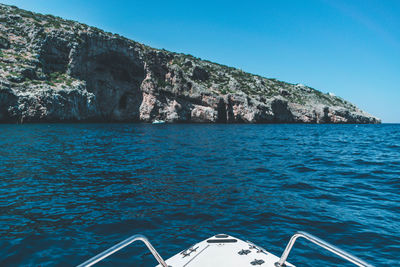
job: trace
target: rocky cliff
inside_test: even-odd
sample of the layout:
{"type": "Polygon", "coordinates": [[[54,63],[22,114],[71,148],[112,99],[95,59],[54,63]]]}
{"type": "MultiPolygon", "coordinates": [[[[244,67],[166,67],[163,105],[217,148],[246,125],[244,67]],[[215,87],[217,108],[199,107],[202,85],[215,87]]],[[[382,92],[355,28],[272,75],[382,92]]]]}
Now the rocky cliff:
{"type": "Polygon", "coordinates": [[[275,122],[302,123],[379,123],[380,120],[360,110],[350,103],[340,98],[300,84],[291,84],[250,74],[237,69],[221,65],[187,55],[152,48],[115,34],[107,33],[99,29],[75,22],[48,15],[37,14],[10,6],[0,5],[0,122],[47,122],[70,121],[137,121],[150,122],[158,118],[169,122],[271,123],[275,122]]]}

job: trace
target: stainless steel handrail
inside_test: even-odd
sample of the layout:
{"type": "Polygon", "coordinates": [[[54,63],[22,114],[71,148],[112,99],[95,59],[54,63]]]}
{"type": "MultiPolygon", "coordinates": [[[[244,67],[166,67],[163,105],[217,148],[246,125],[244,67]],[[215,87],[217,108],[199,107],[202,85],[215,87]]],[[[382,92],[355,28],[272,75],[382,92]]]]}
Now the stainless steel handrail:
{"type": "Polygon", "coordinates": [[[306,232],[300,231],[294,234],[291,238],[282,255],[279,261],[275,263],[275,267],[280,267],[287,266],[283,263],[285,263],[294,244],[298,237],[302,237],[323,248],[341,257],[358,266],[363,267],[373,267],[373,265],[369,264],[355,256],[321,239],[306,232]]]}
{"type": "Polygon", "coordinates": [[[168,267],[168,266],[159,254],[154,248],[145,236],[138,234],[132,236],[121,242],[115,245],[101,253],[91,258],[78,266],[79,267],[88,267],[93,265],[123,248],[127,246],[136,241],[142,241],[147,247],[158,262],[162,267],[168,267]]]}

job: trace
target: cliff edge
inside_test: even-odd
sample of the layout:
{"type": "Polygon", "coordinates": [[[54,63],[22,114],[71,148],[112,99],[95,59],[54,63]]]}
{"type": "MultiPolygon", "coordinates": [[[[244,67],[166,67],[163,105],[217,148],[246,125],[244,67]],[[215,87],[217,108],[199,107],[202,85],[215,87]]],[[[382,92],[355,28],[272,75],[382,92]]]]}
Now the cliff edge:
{"type": "Polygon", "coordinates": [[[325,94],[312,88],[299,84],[292,84],[247,73],[240,70],[190,56],[152,48],[115,34],[107,33],[94,27],[48,15],[39,14],[0,4],[0,122],[16,122],[107,121],[150,122],[156,119],[173,122],[268,123],[380,123],[379,119],[362,111],[352,104],[331,94],[325,94]]]}

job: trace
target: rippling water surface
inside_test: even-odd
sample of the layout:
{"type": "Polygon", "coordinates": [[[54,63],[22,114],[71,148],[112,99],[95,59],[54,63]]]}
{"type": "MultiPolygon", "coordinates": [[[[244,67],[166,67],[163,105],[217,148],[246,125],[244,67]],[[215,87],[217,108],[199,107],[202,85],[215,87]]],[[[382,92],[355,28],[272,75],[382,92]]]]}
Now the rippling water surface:
{"type": "MultiPolygon", "coordinates": [[[[45,266],[68,266],[75,265],[135,233],[145,234],[165,259],[195,243],[217,233],[227,233],[263,246],[275,254],[280,255],[292,234],[297,230],[308,231],[378,266],[399,265],[400,254],[400,125],[157,125],[135,124],[37,124],[33,125],[0,125],[0,266],[40,265],[45,266]]],[[[299,266],[336,266],[344,262],[317,250],[315,246],[299,240],[288,259],[299,266]]],[[[127,263],[136,266],[152,266],[156,263],[141,244],[126,249],[107,260],[103,266],[127,263]]]]}

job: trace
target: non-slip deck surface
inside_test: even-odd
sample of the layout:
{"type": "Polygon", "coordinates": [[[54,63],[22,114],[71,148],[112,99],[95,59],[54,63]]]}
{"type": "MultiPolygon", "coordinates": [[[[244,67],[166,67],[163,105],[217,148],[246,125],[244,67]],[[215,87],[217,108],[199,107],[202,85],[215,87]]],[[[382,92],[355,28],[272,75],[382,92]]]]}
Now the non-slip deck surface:
{"type": "MultiPolygon", "coordinates": [[[[167,264],[172,267],[223,267],[231,267],[235,266],[240,267],[248,266],[274,267],[274,263],[278,261],[278,257],[252,244],[230,236],[221,234],[222,235],[217,235],[194,245],[192,247],[177,254],[166,261],[167,264]]],[[[287,266],[294,266],[288,263],[287,263],[287,266]]]]}

